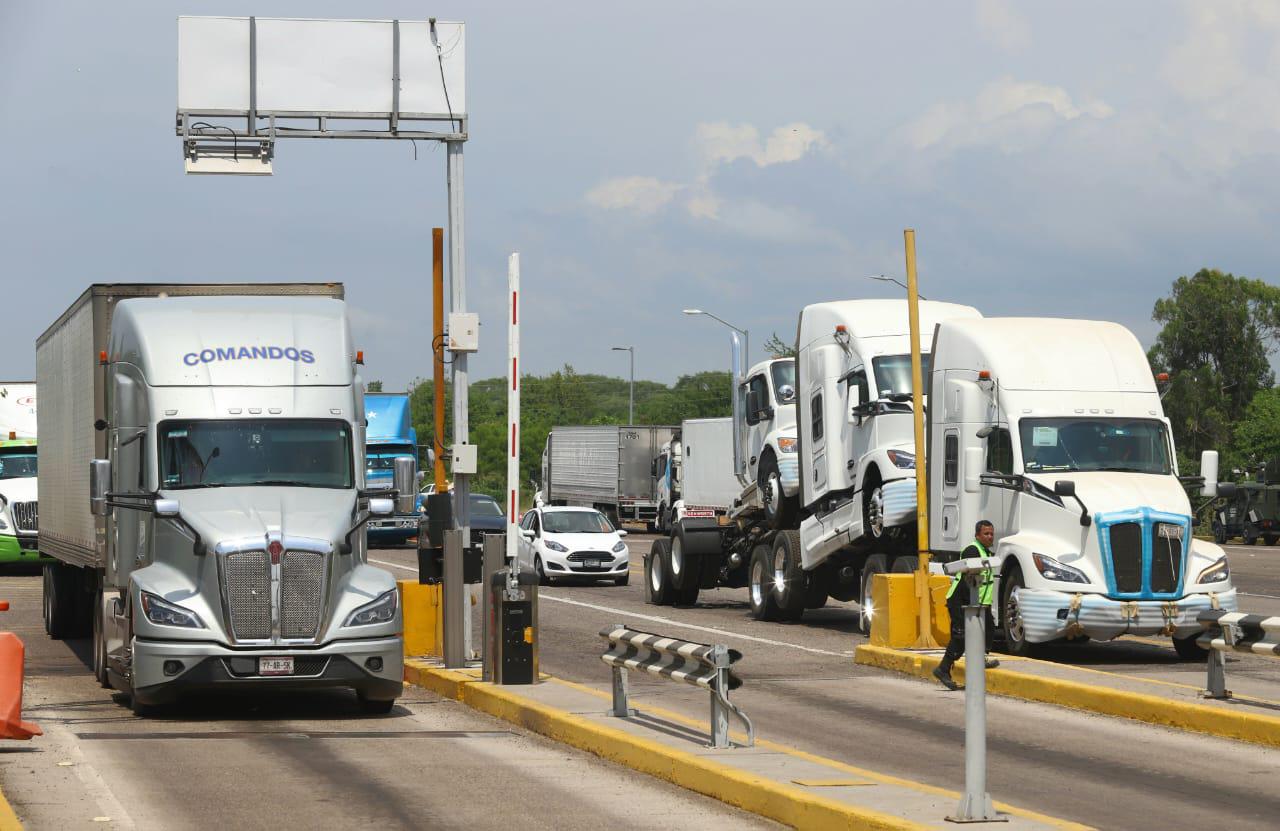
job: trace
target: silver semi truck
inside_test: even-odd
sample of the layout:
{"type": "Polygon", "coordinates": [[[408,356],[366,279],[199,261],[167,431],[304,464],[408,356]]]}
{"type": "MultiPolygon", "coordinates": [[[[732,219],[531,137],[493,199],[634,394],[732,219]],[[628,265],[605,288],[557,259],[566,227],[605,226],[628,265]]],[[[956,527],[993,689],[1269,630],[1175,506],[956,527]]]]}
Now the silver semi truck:
{"type": "Polygon", "coordinates": [[[593,507],[604,513],[616,527],[623,521],[643,522],[652,528],[657,518],[658,501],[657,482],[653,472],[653,461],[678,428],[670,426],[631,425],[627,426],[556,426],[548,435],[542,462],[542,486],[540,497],[546,504],[593,507]]]}
{"type": "MultiPolygon", "coordinates": [[[[125,691],[140,714],[187,691],[270,687],[342,687],[355,689],[366,712],[387,712],[402,689],[402,618],[393,576],[367,564],[363,523],[395,509],[391,499],[370,499],[364,488],[364,406],[340,284],[178,285],[92,285],[37,339],[37,382],[40,387],[41,549],[54,558],[44,575],[44,621],[51,637],[93,636],[93,670],[101,684],[125,691]]],[[[413,499],[412,461],[397,474],[399,493],[413,499]]]]}

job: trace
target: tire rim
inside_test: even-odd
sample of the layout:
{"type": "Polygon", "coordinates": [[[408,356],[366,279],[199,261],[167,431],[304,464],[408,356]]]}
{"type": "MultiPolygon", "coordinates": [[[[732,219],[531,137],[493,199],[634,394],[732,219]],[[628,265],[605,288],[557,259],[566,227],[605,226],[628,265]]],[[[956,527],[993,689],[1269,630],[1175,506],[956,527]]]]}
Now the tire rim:
{"type": "Polygon", "coordinates": [[[1025,631],[1017,598],[1019,587],[1015,584],[1010,591],[1005,605],[1006,625],[1006,632],[1010,641],[1016,644],[1021,644],[1025,639],[1025,631]]]}
{"type": "Polygon", "coordinates": [[[864,580],[864,585],[861,599],[860,610],[860,623],[864,632],[869,632],[871,622],[872,596],[871,592],[872,584],[872,580],[864,580]]]}
{"type": "Polygon", "coordinates": [[[752,606],[758,609],[764,607],[764,594],[763,585],[765,565],[760,558],[755,558],[752,565],[751,572],[750,589],[752,606]]]}
{"type": "Polygon", "coordinates": [[[777,593],[779,598],[785,598],[787,593],[787,588],[785,576],[786,556],[783,546],[779,545],[775,550],[773,560],[773,588],[777,593]]]}
{"type": "Polygon", "coordinates": [[[868,504],[868,513],[869,529],[873,536],[878,538],[883,535],[884,529],[883,519],[884,515],[883,504],[884,500],[882,487],[878,485],[871,493],[868,504]]]}
{"type": "Polygon", "coordinates": [[[674,577],[678,580],[683,570],[683,558],[682,547],[678,536],[672,539],[670,552],[671,562],[671,570],[674,577]]]}
{"type": "Polygon", "coordinates": [[[654,556],[649,557],[649,581],[654,595],[659,594],[662,588],[661,579],[661,564],[660,559],[655,560],[654,556]]]}
{"type": "Polygon", "coordinates": [[[771,471],[766,479],[766,491],[764,497],[766,512],[772,515],[776,513],[780,500],[779,496],[781,492],[780,479],[778,472],[771,471]]]}

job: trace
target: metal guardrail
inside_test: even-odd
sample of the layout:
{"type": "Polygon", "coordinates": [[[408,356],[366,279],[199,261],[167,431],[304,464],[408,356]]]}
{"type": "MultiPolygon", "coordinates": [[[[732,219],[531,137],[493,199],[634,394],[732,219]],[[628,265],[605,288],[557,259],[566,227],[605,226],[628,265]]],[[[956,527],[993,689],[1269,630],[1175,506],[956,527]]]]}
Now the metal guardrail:
{"type": "Polygon", "coordinates": [[[1233,652],[1280,657],[1280,617],[1271,617],[1219,610],[1206,610],[1197,615],[1197,622],[1206,630],[1198,639],[1199,645],[1209,650],[1205,697],[1217,699],[1231,698],[1231,692],[1226,689],[1225,662],[1227,652],[1233,652]]]}
{"type": "Polygon", "coordinates": [[[732,665],[742,658],[742,654],[721,644],[709,645],[684,641],[630,629],[622,624],[616,624],[600,631],[599,636],[608,643],[608,650],[600,658],[612,668],[613,707],[608,715],[619,717],[635,716],[636,711],[628,707],[627,671],[636,671],[704,688],[710,691],[711,715],[711,748],[727,748],[731,746],[728,733],[728,714],[731,713],[743,723],[747,734],[747,746],[754,746],[754,728],[750,720],[728,697],[728,691],[741,687],[742,681],[731,669],[732,665]]]}

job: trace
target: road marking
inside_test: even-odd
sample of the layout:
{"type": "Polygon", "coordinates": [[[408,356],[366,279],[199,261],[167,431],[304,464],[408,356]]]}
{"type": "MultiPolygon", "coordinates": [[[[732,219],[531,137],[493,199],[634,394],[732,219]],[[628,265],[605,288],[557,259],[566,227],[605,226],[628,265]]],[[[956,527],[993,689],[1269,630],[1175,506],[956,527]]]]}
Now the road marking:
{"type": "Polygon", "coordinates": [[[400,569],[407,571],[417,572],[417,566],[411,566],[413,567],[387,561],[368,558],[368,562],[400,569]]]}
{"type": "Polygon", "coordinates": [[[1242,596],[1253,597],[1265,598],[1270,599],[1280,599],[1280,596],[1275,595],[1251,593],[1247,592],[1239,592],[1238,590],[1238,594],[1242,596]]]}
{"type": "Polygon", "coordinates": [[[848,653],[837,652],[786,642],[742,634],[728,630],[685,623],[668,618],[625,611],[605,606],[578,601],[556,596],[544,590],[539,596],[539,600],[548,600],[610,613],[630,618],[665,624],[692,630],[724,635],[742,640],[789,648],[811,653],[843,658],[848,657],[848,653]]]}

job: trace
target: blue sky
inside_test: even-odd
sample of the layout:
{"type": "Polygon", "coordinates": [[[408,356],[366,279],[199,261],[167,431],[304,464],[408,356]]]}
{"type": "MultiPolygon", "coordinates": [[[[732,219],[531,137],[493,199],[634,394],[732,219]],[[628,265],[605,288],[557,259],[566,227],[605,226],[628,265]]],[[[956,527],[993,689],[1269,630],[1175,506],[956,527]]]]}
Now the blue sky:
{"type": "Polygon", "coordinates": [[[367,375],[396,388],[429,371],[430,226],[445,224],[444,151],[402,142],[282,142],[270,178],[184,177],[174,130],[177,14],[449,19],[467,22],[471,138],[466,147],[468,293],[484,324],[476,377],[503,372],[506,338],[502,326],[507,253],[521,251],[525,294],[524,367],[541,373],[571,362],[579,370],[625,375],[627,359],[611,345],[635,344],[638,377],[663,380],[728,364],[725,331],[711,320],[682,317],[681,308],[701,307],[751,330],[755,352],[771,331],[793,338],[798,309],[818,300],[889,296],[897,289],[864,276],[903,273],[902,229],[917,229],[922,291],[929,297],[971,303],[989,315],[1073,316],[1117,320],[1151,342],[1151,306],[1176,277],[1209,265],[1276,283],[1280,107],[1280,3],[1010,3],[599,3],[217,2],[111,4],[10,0],[0,5],[0,246],[7,325],[0,327],[0,378],[34,375],[33,340],[90,281],[343,280],[358,340],[367,353],[367,375]]]}

